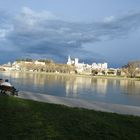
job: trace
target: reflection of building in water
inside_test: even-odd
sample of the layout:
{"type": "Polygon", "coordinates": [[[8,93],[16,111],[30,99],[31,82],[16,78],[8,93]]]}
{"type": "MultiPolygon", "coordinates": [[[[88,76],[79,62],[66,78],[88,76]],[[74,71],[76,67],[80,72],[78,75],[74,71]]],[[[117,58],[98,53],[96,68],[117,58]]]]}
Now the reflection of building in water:
{"type": "Polygon", "coordinates": [[[35,74],[34,77],[34,85],[39,85],[44,86],[46,78],[46,76],[38,74],[35,74]]]}
{"type": "Polygon", "coordinates": [[[120,80],[120,87],[125,88],[127,88],[128,82],[128,80],[120,80]]]}
{"type": "Polygon", "coordinates": [[[107,79],[97,79],[96,87],[97,93],[105,94],[107,89],[107,83],[108,83],[107,79]]]}
{"type": "Polygon", "coordinates": [[[129,80],[120,80],[120,88],[122,93],[125,94],[129,94],[133,95],[136,94],[140,94],[140,82],[139,81],[129,80]]]}
{"type": "Polygon", "coordinates": [[[46,78],[47,77],[41,74],[30,73],[20,72],[10,72],[12,73],[7,72],[5,73],[3,73],[3,75],[6,74],[4,75],[9,76],[14,79],[20,79],[20,82],[21,80],[23,84],[26,83],[24,84],[30,83],[28,84],[32,83],[34,85],[38,85],[36,86],[40,85],[43,86],[46,78]]]}
{"type": "Polygon", "coordinates": [[[72,78],[70,78],[70,79],[66,81],[66,87],[65,85],[66,91],[66,96],[72,96],[76,97],[78,92],[82,91],[84,88],[90,88],[91,82],[91,78],[76,77],[72,78]]]}
{"type": "Polygon", "coordinates": [[[66,87],[65,85],[66,91],[66,96],[72,96],[76,97],[77,96],[78,88],[77,84],[79,83],[76,82],[76,78],[72,78],[72,80],[70,77],[70,79],[66,81],[66,87]]]}
{"type": "Polygon", "coordinates": [[[117,83],[117,82],[114,78],[112,81],[112,86],[115,87],[116,87],[117,83]]]}
{"type": "Polygon", "coordinates": [[[76,97],[77,95],[77,85],[75,83],[74,85],[72,81],[66,81],[66,87],[65,85],[66,91],[66,96],[72,96],[76,97]]]}
{"type": "Polygon", "coordinates": [[[70,78],[70,79],[66,81],[66,87],[65,85],[66,91],[66,96],[77,96],[78,92],[80,93],[85,92],[86,95],[86,91],[90,90],[94,93],[98,93],[102,95],[104,95],[106,93],[107,89],[108,80],[106,79],[97,79],[78,77],[74,77],[76,78],[70,78]]]}
{"type": "Polygon", "coordinates": [[[100,96],[104,96],[107,92],[107,90],[108,80],[106,79],[97,79],[99,78],[95,79],[97,78],[92,78],[91,85],[93,92],[94,93],[100,94],[100,96]]]}

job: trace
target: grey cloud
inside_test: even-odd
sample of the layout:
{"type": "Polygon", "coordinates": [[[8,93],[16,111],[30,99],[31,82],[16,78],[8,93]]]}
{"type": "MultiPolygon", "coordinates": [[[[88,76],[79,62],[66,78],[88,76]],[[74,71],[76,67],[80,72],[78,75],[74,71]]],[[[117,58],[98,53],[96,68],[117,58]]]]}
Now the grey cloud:
{"type": "MultiPolygon", "coordinates": [[[[133,30],[138,28],[140,25],[140,12],[136,13],[132,13],[127,15],[125,15],[119,18],[113,18],[110,20],[101,22],[85,23],[79,23],[75,22],[63,21],[62,19],[58,18],[50,13],[46,12],[42,12],[38,13],[28,8],[24,8],[20,14],[16,16],[17,17],[13,19],[12,27],[13,25],[13,30],[7,33],[7,40],[11,41],[14,46],[17,46],[21,51],[26,53],[41,54],[46,54],[54,57],[57,56],[57,58],[63,58],[67,56],[69,54],[78,54],[79,56],[88,57],[92,57],[92,53],[87,51],[84,50],[87,48],[83,48],[83,44],[88,43],[92,43],[106,39],[112,39],[120,37],[125,36],[133,30]]],[[[92,48],[91,47],[92,52],[93,52],[92,48]]]]}
{"type": "Polygon", "coordinates": [[[9,15],[4,11],[0,11],[0,25],[3,25],[8,22],[9,15]]]}
{"type": "Polygon", "coordinates": [[[2,29],[3,28],[7,28],[13,26],[13,19],[11,14],[7,12],[0,10],[0,28],[2,29]]]}

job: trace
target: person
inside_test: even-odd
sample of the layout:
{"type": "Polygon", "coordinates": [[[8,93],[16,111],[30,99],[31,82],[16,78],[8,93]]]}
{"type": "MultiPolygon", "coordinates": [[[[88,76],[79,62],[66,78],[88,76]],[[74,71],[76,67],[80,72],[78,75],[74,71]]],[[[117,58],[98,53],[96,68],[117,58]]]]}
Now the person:
{"type": "Polygon", "coordinates": [[[8,79],[6,79],[4,83],[3,81],[1,84],[1,86],[6,86],[13,87],[11,84],[11,82],[10,84],[8,79]]]}
{"type": "Polygon", "coordinates": [[[14,87],[9,81],[10,80],[6,79],[5,82],[1,83],[0,87],[1,85],[1,93],[6,93],[4,92],[8,89],[4,87],[10,87],[11,88],[10,91],[11,91],[13,95],[17,95],[18,97],[18,92],[14,87]]]}
{"type": "Polygon", "coordinates": [[[0,85],[5,81],[2,79],[0,79],[0,85]]]}

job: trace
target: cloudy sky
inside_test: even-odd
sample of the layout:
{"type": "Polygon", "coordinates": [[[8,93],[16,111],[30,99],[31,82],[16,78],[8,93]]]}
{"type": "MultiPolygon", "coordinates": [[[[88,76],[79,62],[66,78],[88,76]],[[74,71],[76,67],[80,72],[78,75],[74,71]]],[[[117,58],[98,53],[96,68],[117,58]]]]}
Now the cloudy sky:
{"type": "Polygon", "coordinates": [[[22,0],[0,0],[0,64],[8,62],[13,61],[18,58],[24,58],[41,59],[43,58],[52,59],[56,62],[62,63],[66,63],[68,55],[80,58],[80,62],[85,62],[90,64],[93,62],[108,62],[110,67],[120,67],[126,63],[131,60],[140,60],[140,0],[22,0]]]}

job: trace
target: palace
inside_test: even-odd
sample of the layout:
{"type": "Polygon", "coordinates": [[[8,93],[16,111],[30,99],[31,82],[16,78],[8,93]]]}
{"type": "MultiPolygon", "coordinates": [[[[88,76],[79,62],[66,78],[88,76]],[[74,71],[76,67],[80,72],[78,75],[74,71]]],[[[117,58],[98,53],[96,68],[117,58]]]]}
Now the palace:
{"type": "Polygon", "coordinates": [[[93,65],[86,64],[83,62],[84,63],[79,63],[79,59],[78,58],[72,59],[71,58],[69,55],[68,58],[67,65],[74,65],[78,71],[82,71],[81,72],[88,69],[93,69],[106,70],[108,68],[108,64],[106,62],[104,63],[95,63],[95,62],[91,64],[93,65]]]}

